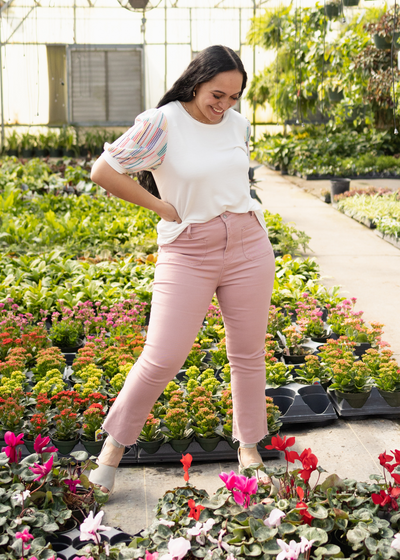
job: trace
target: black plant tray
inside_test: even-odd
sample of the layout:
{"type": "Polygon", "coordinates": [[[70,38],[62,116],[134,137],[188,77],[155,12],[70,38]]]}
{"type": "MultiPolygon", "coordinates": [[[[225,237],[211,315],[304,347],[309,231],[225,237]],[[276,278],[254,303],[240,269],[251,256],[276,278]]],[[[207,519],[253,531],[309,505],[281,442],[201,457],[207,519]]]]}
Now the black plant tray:
{"type": "MultiPolygon", "coordinates": [[[[132,464],[145,464],[167,462],[169,463],[174,462],[180,463],[182,457],[182,453],[175,452],[169,443],[162,445],[156,453],[152,454],[148,454],[142,449],[137,446],[133,446],[130,451],[123,456],[121,463],[132,464]]],[[[192,442],[184,453],[191,453],[193,462],[237,461],[237,451],[231,448],[226,441],[221,440],[213,452],[205,452],[196,441],[192,442]]],[[[271,451],[258,447],[258,450],[263,459],[279,458],[279,451],[271,450],[271,451]]]]}
{"type": "MultiPolygon", "coordinates": [[[[175,452],[169,443],[164,443],[156,453],[152,454],[147,453],[136,445],[134,445],[122,456],[121,464],[153,464],[163,462],[167,462],[171,463],[175,462],[179,463],[182,457],[182,453],[175,452]]],[[[205,452],[196,441],[192,442],[184,453],[191,453],[194,462],[237,461],[237,451],[231,448],[226,441],[221,440],[214,451],[210,452],[205,452]]],[[[263,459],[279,458],[279,452],[266,450],[259,447],[258,449],[263,459]]],[[[74,447],[73,451],[86,451],[81,442],[74,447]]],[[[23,458],[30,454],[26,448],[22,445],[21,449],[23,458]]]]}
{"type": "MultiPolygon", "coordinates": [[[[66,533],[50,535],[46,538],[47,542],[51,544],[52,549],[58,554],[54,555],[62,560],[71,560],[77,556],[84,554],[84,548],[89,544],[94,545],[93,541],[80,541],[80,533],[79,529],[74,529],[66,533]]],[[[112,528],[108,531],[104,531],[97,533],[101,536],[101,540],[107,542],[111,545],[124,542],[129,545],[133,537],[127,533],[117,528],[112,528]]]]}
{"type": "Polygon", "coordinates": [[[312,385],[302,385],[298,383],[292,383],[287,385],[276,388],[268,386],[265,391],[266,396],[272,397],[275,405],[279,407],[282,414],[280,419],[284,425],[294,423],[322,423],[338,419],[334,408],[322,386],[318,384],[312,385]]]}
{"type": "Polygon", "coordinates": [[[334,392],[328,389],[328,394],[338,415],[341,417],[361,417],[382,415],[393,416],[400,416],[400,407],[391,407],[380,394],[377,388],[373,386],[370,396],[364,405],[360,408],[354,408],[350,406],[346,400],[337,398],[334,392]]]}

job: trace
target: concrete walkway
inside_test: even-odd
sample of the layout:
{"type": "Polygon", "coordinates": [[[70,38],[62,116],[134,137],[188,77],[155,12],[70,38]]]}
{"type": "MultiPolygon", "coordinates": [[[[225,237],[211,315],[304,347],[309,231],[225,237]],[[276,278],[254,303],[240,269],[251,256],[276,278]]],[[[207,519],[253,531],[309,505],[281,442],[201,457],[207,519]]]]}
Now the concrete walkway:
{"type": "MultiPolygon", "coordinates": [[[[325,285],[342,285],[344,295],[358,297],[358,309],[364,311],[366,320],[377,320],[386,324],[385,337],[400,359],[400,340],[398,335],[400,324],[400,251],[377,237],[368,229],[335,210],[304,190],[310,182],[296,186],[287,179],[263,167],[256,170],[256,177],[263,180],[257,186],[264,208],[281,214],[285,221],[295,222],[297,227],[311,236],[311,252],[308,256],[314,256],[320,265],[325,285]]],[[[325,426],[316,426],[312,424],[293,425],[286,427],[283,433],[296,436],[295,449],[299,452],[306,448],[311,448],[318,458],[320,465],[327,470],[327,474],[336,473],[340,476],[366,481],[370,474],[381,472],[378,457],[381,452],[400,448],[400,419],[371,418],[367,419],[337,420],[325,426]]],[[[125,466],[118,469],[115,490],[105,508],[104,524],[119,527],[133,535],[151,523],[154,506],[166,490],[184,484],[181,463],[149,466],[125,466]]],[[[204,488],[211,494],[221,485],[218,473],[237,468],[237,463],[210,463],[195,463],[190,470],[190,482],[199,488],[204,488]]],[[[282,459],[268,461],[271,465],[285,463],[282,459]]],[[[314,184],[315,195],[320,195],[314,184]]]]}

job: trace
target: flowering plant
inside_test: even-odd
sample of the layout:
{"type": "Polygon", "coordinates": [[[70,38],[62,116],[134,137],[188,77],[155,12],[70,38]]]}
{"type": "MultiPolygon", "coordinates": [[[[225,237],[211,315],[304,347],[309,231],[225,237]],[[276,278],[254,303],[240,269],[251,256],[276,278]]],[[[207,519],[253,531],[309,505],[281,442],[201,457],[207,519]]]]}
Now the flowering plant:
{"type": "Polygon", "coordinates": [[[305,341],[306,336],[304,328],[300,325],[293,325],[293,324],[283,329],[282,333],[285,338],[285,350],[286,354],[293,355],[303,355],[311,352],[310,350],[302,346],[305,341]]]}
{"type": "Polygon", "coordinates": [[[35,378],[38,380],[42,379],[46,374],[49,370],[58,369],[62,374],[64,370],[66,362],[65,357],[58,347],[51,347],[44,349],[38,351],[36,358],[36,367],[32,370],[35,375],[35,378]]]}
{"type": "Polygon", "coordinates": [[[282,362],[277,362],[272,364],[268,363],[266,365],[266,382],[268,386],[274,387],[278,387],[293,382],[293,377],[291,373],[293,366],[291,365],[287,365],[282,362]]]}
{"type": "Polygon", "coordinates": [[[82,422],[83,436],[88,440],[95,440],[96,431],[100,429],[104,420],[105,413],[101,404],[97,403],[94,403],[89,406],[89,408],[83,412],[83,424],[82,422]]]}
{"type": "Polygon", "coordinates": [[[84,334],[82,326],[74,319],[72,310],[68,310],[67,308],[63,308],[63,315],[60,321],[59,319],[60,313],[55,311],[52,315],[52,324],[49,332],[49,336],[54,346],[61,348],[68,348],[78,346],[83,338],[84,334]]]}
{"type": "Polygon", "coordinates": [[[60,411],[59,414],[54,415],[53,420],[54,426],[53,439],[61,441],[68,441],[76,439],[79,431],[80,425],[78,421],[78,415],[69,408],[67,408],[60,411]]]}
{"type": "Polygon", "coordinates": [[[189,415],[185,408],[169,408],[164,418],[164,423],[167,429],[166,433],[169,439],[184,439],[192,437],[193,433],[193,429],[191,427],[191,420],[189,419],[189,415]]]}
{"type": "Polygon", "coordinates": [[[5,431],[10,431],[15,432],[19,431],[22,427],[23,423],[24,412],[24,408],[16,399],[12,397],[7,397],[0,405],[0,430],[5,431]]]}
{"type": "Polygon", "coordinates": [[[157,418],[155,418],[153,414],[149,414],[144,426],[141,431],[139,437],[140,440],[148,442],[158,440],[163,437],[163,433],[161,432],[160,425],[161,421],[157,418]]]}
{"type": "Polygon", "coordinates": [[[29,440],[33,440],[39,435],[47,435],[49,431],[49,422],[47,417],[45,413],[41,412],[32,415],[29,419],[25,426],[24,430],[29,440]]]}
{"type": "Polygon", "coordinates": [[[192,344],[192,348],[187,357],[184,364],[183,363],[183,368],[186,369],[192,366],[195,366],[200,367],[206,354],[201,349],[200,345],[196,343],[192,344]]]}
{"type": "Polygon", "coordinates": [[[34,442],[35,453],[21,460],[19,447],[23,442],[23,434],[8,432],[5,438],[6,446],[0,456],[0,477],[2,481],[2,523],[0,527],[0,557],[9,560],[25,558],[52,559],[52,553],[44,537],[47,531],[54,532],[63,527],[72,516],[72,509],[80,508],[86,514],[95,503],[104,503],[108,497],[95,488],[90,488],[86,475],[77,476],[78,469],[82,473],[94,467],[93,463],[89,461],[87,453],[82,451],[74,453],[72,458],[65,457],[59,460],[56,453],[57,449],[51,445],[49,437],[37,436],[34,442]],[[79,497],[76,486],[80,483],[88,488],[87,492],[79,497]]]}

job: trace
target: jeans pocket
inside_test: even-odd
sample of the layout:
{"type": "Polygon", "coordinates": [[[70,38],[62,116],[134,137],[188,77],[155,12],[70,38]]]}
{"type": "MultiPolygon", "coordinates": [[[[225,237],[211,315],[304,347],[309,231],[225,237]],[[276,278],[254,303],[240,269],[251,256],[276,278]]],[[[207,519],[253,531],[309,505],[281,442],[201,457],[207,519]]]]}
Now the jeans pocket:
{"type": "Polygon", "coordinates": [[[189,266],[200,266],[203,264],[207,251],[207,244],[206,239],[202,238],[197,239],[193,238],[190,238],[184,233],[171,243],[160,246],[160,253],[164,255],[164,261],[172,263],[181,264],[189,266]]]}
{"type": "Polygon", "coordinates": [[[253,261],[267,256],[273,252],[272,246],[270,242],[267,234],[257,219],[254,223],[249,226],[242,228],[242,246],[244,255],[247,260],[253,261]]]}

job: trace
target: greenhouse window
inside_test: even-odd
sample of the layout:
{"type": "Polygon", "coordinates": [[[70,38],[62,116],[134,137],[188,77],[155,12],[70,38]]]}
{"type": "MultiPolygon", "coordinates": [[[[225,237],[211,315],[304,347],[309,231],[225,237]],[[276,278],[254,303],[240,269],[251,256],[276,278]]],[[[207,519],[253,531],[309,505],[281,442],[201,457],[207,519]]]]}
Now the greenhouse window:
{"type": "Polygon", "coordinates": [[[135,117],[143,111],[142,49],[137,47],[99,47],[93,48],[73,46],[67,48],[68,56],[68,71],[69,123],[76,125],[85,126],[96,125],[105,126],[109,125],[122,126],[128,125],[134,122],[135,117]]]}

